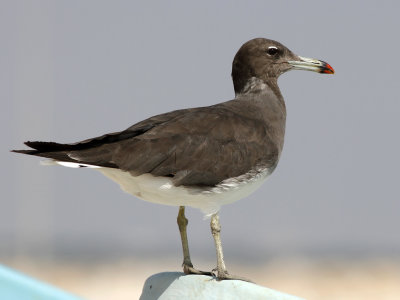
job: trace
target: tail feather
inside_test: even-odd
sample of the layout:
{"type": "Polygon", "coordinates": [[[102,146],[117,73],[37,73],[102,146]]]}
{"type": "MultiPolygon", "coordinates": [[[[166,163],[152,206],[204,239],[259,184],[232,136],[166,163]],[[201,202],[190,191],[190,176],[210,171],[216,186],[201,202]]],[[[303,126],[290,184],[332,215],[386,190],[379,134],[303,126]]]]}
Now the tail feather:
{"type": "MultiPolygon", "coordinates": [[[[26,142],[25,144],[34,149],[28,150],[11,150],[11,152],[19,153],[29,155],[37,156],[52,159],[57,161],[76,162],[75,160],[71,159],[65,151],[50,151],[46,148],[39,146],[36,148],[37,143],[42,144],[50,144],[52,143],[40,142],[26,142]]],[[[56,149],[54,148],[49,148],[52,149],[56,149]]]]}
{"type": "Polygon", "coordinates": [[[71,158],[69,154],[77,148],[75,144],[63,144],[52,142],[29,141],[24,143],[26,145],[34,149],[26,150],[11,150],[11,152],[19,153],[24,154],[48,158],[57,162],[75,163],[79,165],[96,165],[104,167],[110,167],[114,168],[117,166],[113,163],[104,161],[105,162],[97,163],[83,161],[76,159],[71,158]]]}
{"type": "Polygon", "coordinates": [[[34,150],[11,150],[11,152],[20,153],[22,154],[35,155],[33,154],[38,151],[34,150]]]}
{"type": "Polygon", "coordinates": [[[48,152],[65,151],[72,150],[73,146],[72,144],[62,144],[53,142],[31,141],[26,141],[28,142],[24,142],[24,144],[33,149],[28,150],[11,150],[11,152],[26,154],[34,155],[39,154],[44,152],[48,152]]]}
{"type": "Polygon", "coordinates": [[[150,122],[146,123],[141,122],[136,126],[131,127],[126,130],[119,132],[110,133],[100,136],[75,143],[63,144],[54,142],[30,141],[25,142],[24,144],[33,149],[30,150],[11,150],[11,152],[44,157],[63,162],[70,162],[90,165],[94,164],[99,166],[115,168],[117,167],[114,163],[109,160],[103,160],[101,159],[93,161],[82,161],[78,159],[71,158],[70,154],[74,151],[76,157],[77,152],[98,148],[105,145],[114,143],[139,136],[154,127],[153,121],[149,119],[150,122]]]}
{"type": "Polygon", "coordinates": [[[73,145],[67,144],[63,144],[52,142],[32,141],[26,141],[28,142],[23,143],[29,147],[41,152],[45,152],[62,151],[71,150],[71,146],[73,145]]]}

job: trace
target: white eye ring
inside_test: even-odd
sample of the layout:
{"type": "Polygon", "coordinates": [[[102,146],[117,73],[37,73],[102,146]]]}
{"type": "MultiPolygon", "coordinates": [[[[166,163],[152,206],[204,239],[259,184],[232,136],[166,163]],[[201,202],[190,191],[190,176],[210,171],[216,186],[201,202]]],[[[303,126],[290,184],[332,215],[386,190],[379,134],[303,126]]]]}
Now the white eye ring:
{"type": "Polygon", "coordinates": [[[267,53],[268,55],[272,56],[278,53],[278,48],[274,46],[270,46],[269,48],[268,46],[267,53]]]}

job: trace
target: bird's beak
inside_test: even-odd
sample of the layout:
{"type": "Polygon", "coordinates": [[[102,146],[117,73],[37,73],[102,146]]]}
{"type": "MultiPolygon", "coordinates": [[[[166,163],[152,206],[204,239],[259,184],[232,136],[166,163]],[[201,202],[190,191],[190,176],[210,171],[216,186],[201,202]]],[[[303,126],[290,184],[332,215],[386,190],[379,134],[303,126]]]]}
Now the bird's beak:
{"type": "Polygon", "coordinates": [[[288,62],[294,69],[303,70],[313,71],[315,72],[329,74],[334,74],[334,69],[327,63],[323,61],[315,59],[298,56],[299,60],[295,60],[289,61],[288,62]]]}

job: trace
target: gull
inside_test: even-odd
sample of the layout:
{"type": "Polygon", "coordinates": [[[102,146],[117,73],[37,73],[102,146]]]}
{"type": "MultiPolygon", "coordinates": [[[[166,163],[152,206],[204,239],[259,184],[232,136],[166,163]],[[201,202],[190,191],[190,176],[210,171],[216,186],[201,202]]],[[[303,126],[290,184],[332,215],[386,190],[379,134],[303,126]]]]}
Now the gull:
{"type": "Polygon", "coordinates": [[[277,82],[279,76],[292,69],[305,70],[328,74],[334,74],[333,68],[324,61],[298,56],[277,41],[263,38],[255,38],[243,44],[235,55],[232,66],[232,76],[235,94],[235,99],[210,106],[177,110],[154,116],[133,125],[123,131],[107,134],[75,143],[64,144],[52,142],[29,141],[25,143],[31,150],[12,150],[14,152],[48,158],[52,162],[66,167],[93,168],[119,184],[124,191],[146,201],[160,204],[178,206],[179,210],[177,221],[181,237],[183,253],[183,271],[187,274],[203,274],[216,276],[218,280],[244,278],[228,273],[224,260],[220,233],[221,229],[218,212],[223,205],[231,203],[246,197],[259,188],[277,166],[284,142],[286,115],[286,106],[277,82]],[[188,221],[185,215],[185,206],[200,209],[206,216],[211,218],[210,226],[216,249],[217,259],[217,268],[209,272],[194,269],[190,256],[187,234],[188,221]]]}

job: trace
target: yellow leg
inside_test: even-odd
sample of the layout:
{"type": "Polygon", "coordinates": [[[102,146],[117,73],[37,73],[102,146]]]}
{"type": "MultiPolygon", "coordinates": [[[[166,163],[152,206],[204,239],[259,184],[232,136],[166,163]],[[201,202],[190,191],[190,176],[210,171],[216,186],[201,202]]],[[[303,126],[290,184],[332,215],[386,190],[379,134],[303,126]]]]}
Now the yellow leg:
{"type": "Polygon", "coordinates": [[[184,257],[182,267],[183,265],[183,270],[185,274],[193,274],[208,275],[212,275],[212,273],[210,272],[201,271],[194,268],[192,263],[191,261],[188,243],[187,234],[187,228],[188,220],[185,216],[185,207],[180,205],[177,220],[178,225],[181,237],[182,244],[183,254],[184,257]]]}
{"type": "Polygon", "coordinates": [[[217,275],[217,279],[220,280],[228,280],[226,279],[235,280],[239,280],[251,282],[251,281],[243,277],[231,275],[227,272],[225,264],[223,255],[222,244],[220,236],[221,229],[221,225],[220,225],[218,213],[216,213],[212,215],[210,225],[215,244],[217,256],[217,269],[216,267],[217,275]]]}

